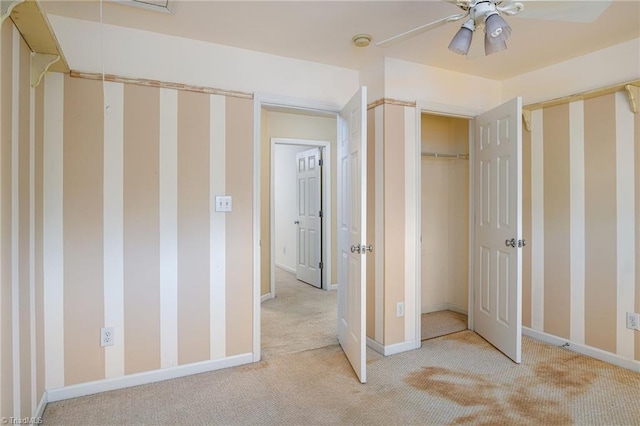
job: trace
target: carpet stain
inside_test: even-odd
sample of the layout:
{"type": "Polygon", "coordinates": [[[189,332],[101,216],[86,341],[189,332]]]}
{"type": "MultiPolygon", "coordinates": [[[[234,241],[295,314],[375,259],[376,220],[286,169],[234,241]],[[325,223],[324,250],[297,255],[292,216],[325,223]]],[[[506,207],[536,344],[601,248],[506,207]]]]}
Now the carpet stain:
{"type": "Polygon", "coordinates": [[[415,388],[447,399],[463,406],[470,406],[491,404],[495,399],[494,393],[497,387],[497,385],[476,374],[454,371],[438,367],[425,367],[421,371],[410,374],[405,380],[407,384],[415,388]]]}
{"type": "Polygon", "coordinates": [[[537,364],[534,368],[534,372],[537,378],[541,383],[564,390],[571,396],[576,396],[587,391],[598,376],[597,372],[591,369],[575,368],[571,363],[571,358],[563,362],[556,362],[550,361],[537,364]]]}
{"type": "Polygon", "coordinates": [[[572,416],[566,411],[565,404],[561,404],[558,400],[554,399],[546,398],[535,395],[530,386],[526,385],[520,387],[506,398],[510,408],[511,408],[528,423],[533,422],[539,424],[551,424],[555,425],[572,423],[572,416]]]}
{"type": "Polygon", "coordinates": [[[491,377],[470,372],[454,371],[439,367],[426,367],[407,376],[404,381],[414,388],[445,399],[465,407],[479,407],[478,411],[473,414],[459,417],[452,424],[522,425],[539,424],[556,425],[571,424],[573,420],[567,402],[582,393],[586,392],[598,376],[596,372],[572,369],[570,359],[565,362],[561,361],[545,362],[534,366],[531,376],[519,379],[517,383],[502,383],[494,381],[491,377]]]}

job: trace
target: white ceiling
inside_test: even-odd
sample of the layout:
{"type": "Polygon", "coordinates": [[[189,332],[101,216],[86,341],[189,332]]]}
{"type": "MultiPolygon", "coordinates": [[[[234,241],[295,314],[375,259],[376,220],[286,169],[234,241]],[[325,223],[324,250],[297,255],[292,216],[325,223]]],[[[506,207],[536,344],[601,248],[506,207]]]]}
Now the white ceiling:
{"type": "MultiPolygon", "coordinates": [[[[435,0],[415,1],[182,1],[176,2],[174,15],[125,6],[107,1],[103,5],[103,18],[105,23],[173,35],[354,69],[361,69],[369,63],[385,56],[493,79],[501,80],[626,41],[640,37],[640,0],[615,0],[595,22],[587,23],[505,17],[514,30],[507,42],[508,50],[484,57],[482,37],[476,34],[469,58],[454,54],[446,48],[461,22],[451,23],[387,48],[376,47],[375,43],[423,24],[461,11],[454,5],[435,0]],[[359,33],[368,33],[374,38],[372,44],[365,49],[352,46],[351,37],[359,33]]],[[[43,5],[48,13],[95,21],[99,21],[99,4],[97,0],[69,1],[44,0],[43,5]]],[[[549,2],[541,0],[522,0],[526,8],[537,10],[567,2],[549,2]]],[[[586,6],[591,0],[571,1],[586,6]]]]}

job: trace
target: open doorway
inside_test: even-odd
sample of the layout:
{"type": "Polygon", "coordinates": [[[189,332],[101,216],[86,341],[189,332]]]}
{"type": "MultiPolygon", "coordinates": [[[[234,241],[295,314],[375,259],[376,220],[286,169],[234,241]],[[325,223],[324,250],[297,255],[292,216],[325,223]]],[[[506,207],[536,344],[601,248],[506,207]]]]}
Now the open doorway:
{"type": "MultiPolygon", "coordinates": [[[[261,359],[267,359],[292,353],[337,344],[337,299],[335,290],[337,280],[332,267],[335,263],[335,200],[332,204],[335,187],[335,170],[332,166],[337,136],[337,121],[334,115],[325,114],[280,107],[262,107],[261,112],[261,150],[262,154],[261,203],[261,304],[260,308],[261,330],[261,359]],[[307,182],[301,187],[301,171],[318,170],[322,166],[319,182],[307,182]],[[317,228],[301,222],[317,222],[317,228]],[[318,252],[309,254],[315,244],[318,252]],[[303,274],[299,274],[300,264],[304,265],[303,274]],[[308,277],[317,273],[316,282],[308,277]]],[[[303,181],[310,176],[302,176],[303,181]]]]}
{"type": "Polygon", "coordinates": [[[421,216],[422,238],[421,265],[421,340],[426,340],[468,329],[469,275],[469,161],[470,120],[466,118],[421,113],[421,216]]]}

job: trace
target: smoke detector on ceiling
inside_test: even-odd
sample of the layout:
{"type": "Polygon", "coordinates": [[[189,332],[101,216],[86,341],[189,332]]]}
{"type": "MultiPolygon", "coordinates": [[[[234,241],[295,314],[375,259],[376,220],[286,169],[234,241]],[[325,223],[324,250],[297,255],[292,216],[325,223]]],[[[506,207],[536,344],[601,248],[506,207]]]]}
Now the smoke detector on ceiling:
{"type": "Polygon", "coordinates": [[[358,34],[354,36],[353,36],[352,40],[353,44],[357,47],[368,47],[372,39],[372,36],[368,34],[358,34]]]}

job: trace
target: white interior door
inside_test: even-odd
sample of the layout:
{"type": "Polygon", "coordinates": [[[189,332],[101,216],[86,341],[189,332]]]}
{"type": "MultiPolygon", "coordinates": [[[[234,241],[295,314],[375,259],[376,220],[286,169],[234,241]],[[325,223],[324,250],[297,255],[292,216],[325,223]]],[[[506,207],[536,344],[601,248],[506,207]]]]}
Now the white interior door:
{"type": "Polygon", "coordinates": [[[297,180],[297,196],[298,218],[296,222],[297,228],[297,252],[296,275],[298,279],[319,288],[321,287],[321,271],[320,267],[321,257],[321,184],[320,161],[320,148],[313,148],[296,154],[297,180]]]}
{"type": "Polygon", "coordinates": [[[522,161],[522,127],[521,122],[522,98],[516,98],[477,117],[475,122],[474,195],[475,230],[474,241],[474,295],[473,318],[475,331],[518,364],[521,360],[522,288],[522,213],[522,180],[520,172],[522,161]]]}
{"type": "Polygon", "coordinates": [[[341,129],[338,146],[338,310],[338,339],[355,372],[362,383],[366,383],[366,337],[365,330],[366,306],[365,302],[366,264],[366,136],[366,87],[362,87],[341,111],[339,120],[341,129]]]}

